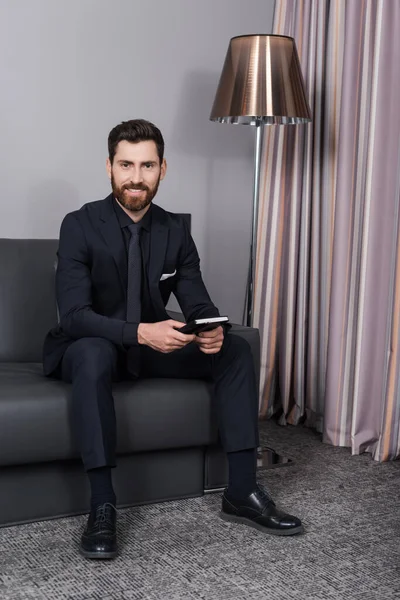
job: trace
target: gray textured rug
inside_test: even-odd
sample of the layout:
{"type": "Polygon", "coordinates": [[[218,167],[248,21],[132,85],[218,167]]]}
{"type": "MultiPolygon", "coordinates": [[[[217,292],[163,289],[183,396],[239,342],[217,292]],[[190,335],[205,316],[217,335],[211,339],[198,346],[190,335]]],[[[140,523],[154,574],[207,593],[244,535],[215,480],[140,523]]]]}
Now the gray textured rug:
{"type": "Polygon", "coordinates": [[[228,524],[219,519],[220,495],[215,494],[201,498],[122,510],[119,516],[121,554],[114,562],[90,562],[78,556],[77,547],[86,516],[32,524],[0,530],[0,600],[195,600],[287,600],[291,599],[346,600],[388,600],[400,597],[400,462],[377,464],[368,456],[351,457],[348,450],[323,445],[318,435],[304,428],[281,428],[272,423],[264,423],[261,427],[263,441],[296,461],[293,466],[268,471],[261,477],[279,504],[303,519],[308,533],[292,538],[275,538],[243,526],[228,524]]]}

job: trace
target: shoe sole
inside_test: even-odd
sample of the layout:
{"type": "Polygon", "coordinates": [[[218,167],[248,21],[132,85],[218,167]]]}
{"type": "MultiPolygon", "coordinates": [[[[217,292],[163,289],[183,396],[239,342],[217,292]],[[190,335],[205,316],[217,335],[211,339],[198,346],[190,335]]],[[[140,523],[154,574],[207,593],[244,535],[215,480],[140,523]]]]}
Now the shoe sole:
{"type": "Polygon", "coordinates": [[[79,551],[82,556],[88,559],[97,559],[101,560],[106,559],[112,559],[116,557],[118,552],[117,551],[105,553],[91,552],[86,551],[80,548],[79,551]]]}
{"type": "Polygon", "coordinates": [[[289,536],[299,534],[304,532],[304,528],[303,525],[293,528],[285,530],[274,529],[263,526],[247,518],[229,514],[221,511],[220,513],[220,518],[227,522],[232,522],[245,525],[251,527],[268,534],[280,536],[289,536]]]}

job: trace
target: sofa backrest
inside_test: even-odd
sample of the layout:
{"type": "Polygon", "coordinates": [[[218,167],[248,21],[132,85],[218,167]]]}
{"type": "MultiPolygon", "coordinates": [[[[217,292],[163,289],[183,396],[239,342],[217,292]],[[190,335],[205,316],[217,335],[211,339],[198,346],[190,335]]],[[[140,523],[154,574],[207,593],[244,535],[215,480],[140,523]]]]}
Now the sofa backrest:
{"type": "Polygon", "coordinates": [[[57,322],[55,295],[55,263],[58,240],[26,239],[0,239],[0,361],[14,362],[41,362],[43,342],[46,334],[57,322]]]}
{"type": "MultiPolygon", "coordinates": [[[[42,354],[43,342],[48,331],[57,324],[57,312],[55,294],[55,269],[58,240],[28,239],[0,239],[0,362],[42,362],[42,354]]],[[[181,214],[190,226],[191,214],[181,214]]]]}

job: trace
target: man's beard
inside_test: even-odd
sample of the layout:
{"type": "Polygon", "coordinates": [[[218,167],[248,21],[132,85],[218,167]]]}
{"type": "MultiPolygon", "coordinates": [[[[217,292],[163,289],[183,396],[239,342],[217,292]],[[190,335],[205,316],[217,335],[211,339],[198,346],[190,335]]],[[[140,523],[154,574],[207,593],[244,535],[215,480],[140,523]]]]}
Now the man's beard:
{"type": "Polygon", "coordinates": [[[124,208],[134,212],[138,212],[141,211],[149,205],[157,193],[160,181],[160,175],[154,187],[150,188],[143,184],[135,185],[131,183],[124,184],[119,188],[116,183],[112,172],[111,177],[111,184],[114,196],[124,208]],[[145,193],[144,197],[140,197],[136,198],[131,196],[125,192],[130,189],[131,190],[143,190],[145,193]]]}

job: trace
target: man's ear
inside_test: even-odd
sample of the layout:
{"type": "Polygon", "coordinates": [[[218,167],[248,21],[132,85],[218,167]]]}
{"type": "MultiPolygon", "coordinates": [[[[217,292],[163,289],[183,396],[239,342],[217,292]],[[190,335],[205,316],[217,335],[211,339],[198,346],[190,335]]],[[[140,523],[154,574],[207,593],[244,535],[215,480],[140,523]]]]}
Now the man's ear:
{"type": "Polygon", "coordinates": [[[106,163],[106,168],[108,176],[111,179],[112,166],[109,158],[107,158],[106,163]]]}
{"type": "Polygon", "coordinates": [[[165,176],[167,171],[167,163],[165,157],[162,162],[161,167],[160,180],[164,179],[165,176]]]}

